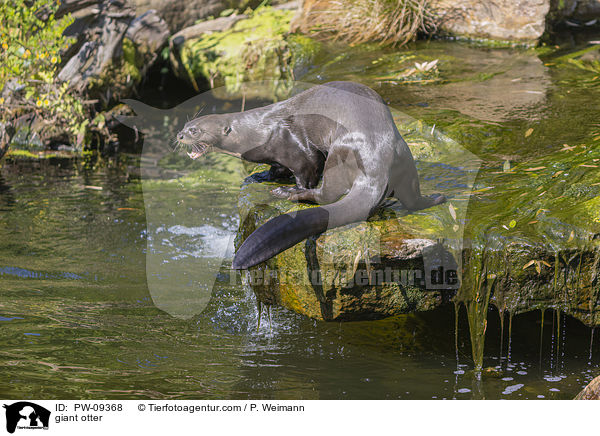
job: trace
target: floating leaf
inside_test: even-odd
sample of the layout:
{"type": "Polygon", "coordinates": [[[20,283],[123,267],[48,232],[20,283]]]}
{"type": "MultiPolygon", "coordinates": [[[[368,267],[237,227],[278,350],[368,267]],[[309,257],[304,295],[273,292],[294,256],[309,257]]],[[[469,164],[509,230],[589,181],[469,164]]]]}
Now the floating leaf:
{"type": "Polygon", "coordinates": [[[510,228],[514,228],[515,227],[517,223],[516,220],[511,220],[509,224],[510,228]]]}
{"type": "Polygon", "coordinates": [[[547,168],[544,166],[539,166],[541,167],[536,167],[525,169],[525,171],[535,171],[547,168]]]}
{"type": "Polygon", "coordinates": [[[352,276],[354,276],[357,270],[358,265],[363,251],[359,250],[354,260],[352,276]]]}
{"type": "Polygon", "coordinates": [[[455,208],[454,207],[450,202],[449,205],[449,210],[450,214],[455,221],[456,221],[457,217],[455,208]]]}
{"type": "Polygon", "coordinates": [[[506,160],[503,165],[503,171],[505,172],[509,172],[511,169],[511,165],[509,160],[506,160]]]}
{"type": "Polygon", "coordinates": [[[533,128],[529,128],[525,133],[525,137],[529,137],[533,132],[533,128]]]}
{"type": "Polygon", "coordinates": [[[571,231],[570,235],[567,242],[569,242],[573,241],[573,240],[575,236],[575,235],[574,231],[571,231]]]}

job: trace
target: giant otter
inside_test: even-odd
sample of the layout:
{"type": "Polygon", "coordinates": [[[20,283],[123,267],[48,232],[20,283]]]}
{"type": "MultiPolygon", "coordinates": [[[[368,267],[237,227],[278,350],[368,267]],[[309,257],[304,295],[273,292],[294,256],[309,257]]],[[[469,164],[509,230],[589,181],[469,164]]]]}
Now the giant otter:
{"type": "Polygon", "coordinates": [[[317,203],[321,206],[282,215],[270,220],[252,233],[239,247],[233,261],[233,269],[247,269],[272,257],[310,236],[319,234],[328,229],[367,219],[388,197],[396,197],[408,210],[418,210],[445,202],[445,197],[441,195],[426,197],[421,195],[417,171],[410,150],[398,131],[388,107],[377,93],[366,86],[351,82],[332,82],[315,86],[286,100],[263,107],[237,113],[205,115],[187,122],[177,137],[179,143],[188,149],[189,158],[196,159],[212,149],[233,155],[249,161],[271,164],[270,176],[294,176],[296,186],[275,188],[272,192],[277,197],[317,203]]]}

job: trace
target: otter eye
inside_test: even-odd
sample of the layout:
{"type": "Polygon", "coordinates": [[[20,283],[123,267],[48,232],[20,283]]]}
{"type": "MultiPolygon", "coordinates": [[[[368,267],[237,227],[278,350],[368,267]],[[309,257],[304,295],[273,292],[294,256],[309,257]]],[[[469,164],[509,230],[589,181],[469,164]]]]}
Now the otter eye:
{"type": "Polygon", "coordinates": [[[232,130],[233,129],[229,126],[225,126],[223,130],[223,134],[226,135],[228,135],[232,130]]]}
{"type": "Polygon", "coordinates": [[[195,135],[196,135],[197,131],[197,129],[195,127],[191,127],[187,130],[189,130],[190,134],[195,135]]]}

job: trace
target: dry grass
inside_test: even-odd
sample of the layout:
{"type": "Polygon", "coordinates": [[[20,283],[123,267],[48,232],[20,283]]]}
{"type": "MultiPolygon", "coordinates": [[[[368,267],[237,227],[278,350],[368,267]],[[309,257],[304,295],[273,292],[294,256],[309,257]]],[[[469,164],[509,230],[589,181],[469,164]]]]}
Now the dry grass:
{"type": "Polygon", "coordinates": [[[415,39],[418,33],[432,33],[436,28],[436,22],[435,17],[430,8],[430,0],[332,0],[327,2],[321,7],[317,1],[317,7],[313,8],[305,14],[303,26],[317,36],[326,36],[352,44],[356,44],[371,41],[376,41],[397,46],[403,45],[415,39]]]}

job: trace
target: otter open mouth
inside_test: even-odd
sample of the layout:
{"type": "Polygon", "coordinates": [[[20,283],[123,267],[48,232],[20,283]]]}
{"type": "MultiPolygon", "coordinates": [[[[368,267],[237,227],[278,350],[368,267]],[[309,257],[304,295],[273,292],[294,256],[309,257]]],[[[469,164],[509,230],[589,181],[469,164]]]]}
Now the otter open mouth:
{"type": "Polygon", "coordinates": [[[190,158],[194,160],[199,158],[205,154],[208,150],[209,149],[209,145],[204,143],[197,143],[191,145],[191,151],[187,152],[187,154],[190,158]]]}

